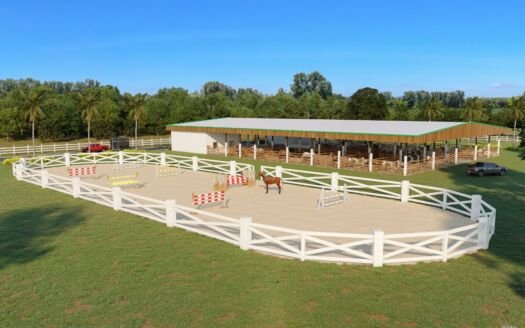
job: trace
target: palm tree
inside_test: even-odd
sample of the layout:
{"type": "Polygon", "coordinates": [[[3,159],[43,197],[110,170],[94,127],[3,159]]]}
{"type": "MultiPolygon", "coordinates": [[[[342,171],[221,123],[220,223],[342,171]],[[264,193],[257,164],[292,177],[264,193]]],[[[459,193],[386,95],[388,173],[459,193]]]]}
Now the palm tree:
{"type": "Polygon", "coordinates": [[[87,123],[88,141],[88,152],[90,152],[90,135],[91,123],[93,119],[97,116],[98,112],[98,105],[100,101],[100,94],[98,90],[88,89],[83,92],[78,94],[78,106],[81,112],[82,119],[87,123]]]}
{"type": "Polygon", "coordinates": [[[465,108],[464,117],[468,122],[472,122],[472,120],[479,117],[483,111],[484,108],[483,103],[478,97],[472,97],[467,99],[465,103],[465,108]]]}
{"type": "Polygon", "coordinates": [[[429,120],[430,121],[441,118],[444,115],[443,110],[443,106],[441,102],[433,96],[431,99],[427,101],[422,105],[422,109],[424,118],[429,120]]]}
{"type": "Polygon", "coordinates": [[[128,93],[124,94],[124,100],[129,110],[129,115],[135,122],[135,149],[137,149],[138,144],[137,140],[138,136],[138,122],[142,117],[144,113],[144,106],[146,102],[146,94],[138,93],[134,96],[128,93]]]}
{"type": "Polygon", "coordinates": [[[525,118],[525,95],[518,98],[512,97],[508,102],[508,108],[509,106],[511,116],[514,121],[513,128],[513,149],[515,145],[516,133],[517,121],[525,118]]]}
{"type": "Polygon", "coordinates": [[[43,105],[46,100],[47,94],[49,89],[45,87],[35,87],[29,91],[21,89],[18,92],[18,97],[20,101],[19,108],[24,111],[24,114],[27,120],[31,123],[32,133],[33,156],[35,156],[35,122],[46,116],[43,110],[43,105]]]}

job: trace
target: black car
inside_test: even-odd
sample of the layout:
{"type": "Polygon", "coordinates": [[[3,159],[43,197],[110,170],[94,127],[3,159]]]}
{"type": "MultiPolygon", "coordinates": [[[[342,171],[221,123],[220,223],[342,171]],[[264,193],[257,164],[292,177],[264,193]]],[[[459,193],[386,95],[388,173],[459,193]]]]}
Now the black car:
{"type": "Polygon", "coordinates": [[[472,175],[482,176],[487,175],[498,175],[502,176],[506,174],[508,169],[504,167],[496,164],[494,163],[478,162],[476,163],[468,166],[467,170],[467,174],[472,175]]]}

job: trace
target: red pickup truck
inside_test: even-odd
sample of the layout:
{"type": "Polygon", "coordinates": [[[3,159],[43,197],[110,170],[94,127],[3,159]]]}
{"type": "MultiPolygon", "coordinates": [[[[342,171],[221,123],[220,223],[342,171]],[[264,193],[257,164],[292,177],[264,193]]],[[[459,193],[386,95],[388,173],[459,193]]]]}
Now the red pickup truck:
{"type": "Polygon", "coordinates": [[[81,152],[102,152],[108,150],[109,150],[109,146],[107,146],[99,144],[89,144],[89,146],[87,147],[82,148],[81,152]]]}

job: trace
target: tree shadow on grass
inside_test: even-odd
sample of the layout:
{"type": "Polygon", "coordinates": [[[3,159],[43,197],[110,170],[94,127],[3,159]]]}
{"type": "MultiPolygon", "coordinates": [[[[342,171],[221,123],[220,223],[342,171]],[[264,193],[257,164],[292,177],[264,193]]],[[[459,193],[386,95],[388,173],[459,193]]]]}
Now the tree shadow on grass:
{"type": "MultiPolygon", "coordinates": [[[[445,170],[451,180],[458,186],[457,191],[473,194],[480,194],[484,200],[496,208],[496,230],[489,247],[488,252],[499,258],[512,262],[515,268],[515,272],[508,272],[508,286],[518,295],[525,298],[525,172],[525,162],[519,161],[507,154],[504,158],[491,158],[488,162],[500,163],[508,168],[508,174],[504,176],[489,176],[481,177],[469,176],[465,175],[466,164],[445,170]]],[[[473,257],[488,269],[501,271],[500,262],[496,259],[487,257],[482,254],[477,254],[473,257]]]]}
{"type": "Polygon", "coordinates": [[[20,210],[16,210],[0,213],[0,270],[5,268],[10,265],[27,263],[43,256],[50,252],[54,249],[53,240],[68,229],[82,223],[85,219],[77,210],[60,208],[39,207],[20,210]]]}

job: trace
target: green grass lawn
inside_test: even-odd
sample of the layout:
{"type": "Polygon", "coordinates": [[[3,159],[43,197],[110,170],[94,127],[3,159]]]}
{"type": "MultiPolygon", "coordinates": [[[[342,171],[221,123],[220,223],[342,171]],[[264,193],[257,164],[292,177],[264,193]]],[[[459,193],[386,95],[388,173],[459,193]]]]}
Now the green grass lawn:
{"type": "MultiPolygon", "coordinates": [[[[282,259],[239,249],[223,242],[177,229],[169,229],[157,223],[59,193],[16,181],[11,175],[10,167],[0,166],[0,327],[114,327],[213,327],[222,326],[245,327],[344,327],[348,326],[409,327],[476,327],[525,326],[525,161],[518,160],[516,152],[503,151],[502,156],[493,160],[509,167],[511,173],[504,177],[466,177],[462,166],[411,176],[413,182],[439,186],[469,193],[479,193],[497,208],[496,232],[489,249],[448,262],[373,268],[369,266],[325,264],[282,259]]],[[[378,177],[382,176],[360,173],[365,176],[378,177]]],[[[387,176],[394,180],[402,177],[387,176]]]]}

